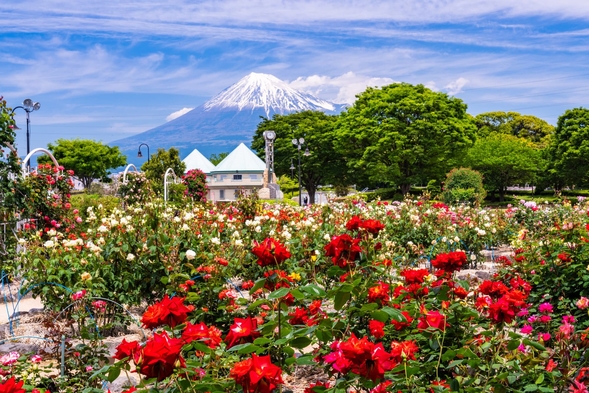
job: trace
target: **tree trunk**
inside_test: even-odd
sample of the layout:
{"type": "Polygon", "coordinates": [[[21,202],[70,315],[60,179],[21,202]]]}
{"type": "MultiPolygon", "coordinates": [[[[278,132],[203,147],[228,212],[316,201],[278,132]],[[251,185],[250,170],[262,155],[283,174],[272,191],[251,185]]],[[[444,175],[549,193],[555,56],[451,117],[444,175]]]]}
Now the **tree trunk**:
{"type": "Polygon", "coordinates": [[[506,189],[502,187],[499,190],[499,200],[500,202],[504,202],[505,195],[506,193],[506,189]]]}
{"type": "Polygon", "coordinates": [[[312,188],[307,189],[307,191],[309,195],[309,204],[315,204],[315,200],[316,190],[314,187],[310,187],[312,188]]]}
{"type": "Polygon", "coordinates": [[[400,187],[401,192],[404,198],[410,191],[411,185],[409,184],[401,184],[400,187]]]}

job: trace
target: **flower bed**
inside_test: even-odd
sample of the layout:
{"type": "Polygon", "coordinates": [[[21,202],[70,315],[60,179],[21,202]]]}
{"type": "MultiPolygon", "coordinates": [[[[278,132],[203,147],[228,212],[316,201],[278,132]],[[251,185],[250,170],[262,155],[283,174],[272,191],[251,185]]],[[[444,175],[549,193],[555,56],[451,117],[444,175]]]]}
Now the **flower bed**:
{"type": "MultiPolygon", "coordinates": [[[[314,367],[327,377],[306,387],[305,393],[317,392],[562,391],[584,392],[588,320],[585,308],[589,305],[586,239],[589,219],[584,205],[547,207],[521,205],[502,212],[409,200],[394,204],[355,201],[305,208],[270,205],[253,218],[231,205],[220,208],[201,204],[183,208],[166,208],[152,201],[107,213],[99,208],[89,209],[87,219],[73,230],[23,233],[22,273],[32,285],[45,280],[61,284],[67,291],[41,285],[32,289],[49,307],[59,311],[72,303],[71,294],[84,290],[86,298],[99,297],[127,305],[150,304],[140,321],[151,333],[146,341],[121,342],[112,365],[96,360],[88,374],[87,392],[101,391],[98,383],[135,370],[142,380],[128,391],[270,392],[280,390],[286,376],[301,367],[314,367]],[[482,250],[511,242],[518,248],[512,258],[501,257],[499,273],[485,281],[457,279],[458,272],[481,262],[482,250]]],[[[89,320],[81,306],[78,322],[89,320]]]]}

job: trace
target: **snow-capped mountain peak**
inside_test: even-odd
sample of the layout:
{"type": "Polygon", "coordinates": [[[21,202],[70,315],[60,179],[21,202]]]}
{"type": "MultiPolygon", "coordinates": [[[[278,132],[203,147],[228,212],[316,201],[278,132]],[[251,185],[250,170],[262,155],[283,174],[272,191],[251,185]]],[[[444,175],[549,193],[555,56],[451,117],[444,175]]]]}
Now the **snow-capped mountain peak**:
{"type": "Polygon", "coordinates": [[[299,111],[309,110],[332,111],[336,109],[334,105],[328,102],[315,97],[310,94],[298,91],[292,88],[286,83],[272,75],[252,72],[205,103],[203,107],[205,111],[209,111],[213,109],[221,109],[254,110],[262,107],[268,118],[272,112],[282,114],[299,111]]]}

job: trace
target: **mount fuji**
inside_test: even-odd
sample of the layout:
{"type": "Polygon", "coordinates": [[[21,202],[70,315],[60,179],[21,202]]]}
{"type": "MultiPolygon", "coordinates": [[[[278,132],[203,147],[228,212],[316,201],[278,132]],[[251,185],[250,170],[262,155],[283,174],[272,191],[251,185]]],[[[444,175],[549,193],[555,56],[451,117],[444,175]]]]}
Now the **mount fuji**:
{"type": "Polygon", "coordinates": [[[230,152],[241,143],[250,145],[261,116],[270,118],[275,114],[286,114],[294,112],[309,110],[321,111],[330,114],[338,114],[345,105],[334,104],[292,88],[285,82],[269,74],[251,73],[198,107],[177,118],[157,127],[130,137],[110,142],[110,146],[119,146],[122,153],[127,155],[129,162],[135,163],[138,146],[142,143],[149,144],[152,154],[159,148],[167,149],[174,147],[180,150],[180,157],[186,157],[195,147],[207,158],[213,153],[230,152]]]}

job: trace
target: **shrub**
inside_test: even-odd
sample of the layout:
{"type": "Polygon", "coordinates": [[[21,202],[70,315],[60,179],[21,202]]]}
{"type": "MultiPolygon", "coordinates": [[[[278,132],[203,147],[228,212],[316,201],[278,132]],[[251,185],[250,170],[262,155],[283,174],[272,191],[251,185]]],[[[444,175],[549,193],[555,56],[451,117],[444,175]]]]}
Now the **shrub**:
{"type": "Polygon", "coordinates": [[[483,185],[481,173],[468,168],[455,168],[447,174],[443,192],[442,194],[444,202],[448,204],[455,203],[468,203],[478,205],[482,202],[486,195],[483,185]]]}
{"type": "Polygon", "coordinates": [[[185,194],[192,199],[197,202],[206,202],[206,199],[208,191],[208,187],[206,183],[206,174],[199,169],[192,169],[182,176],[182,182],[186,187],[185,194]]]}

